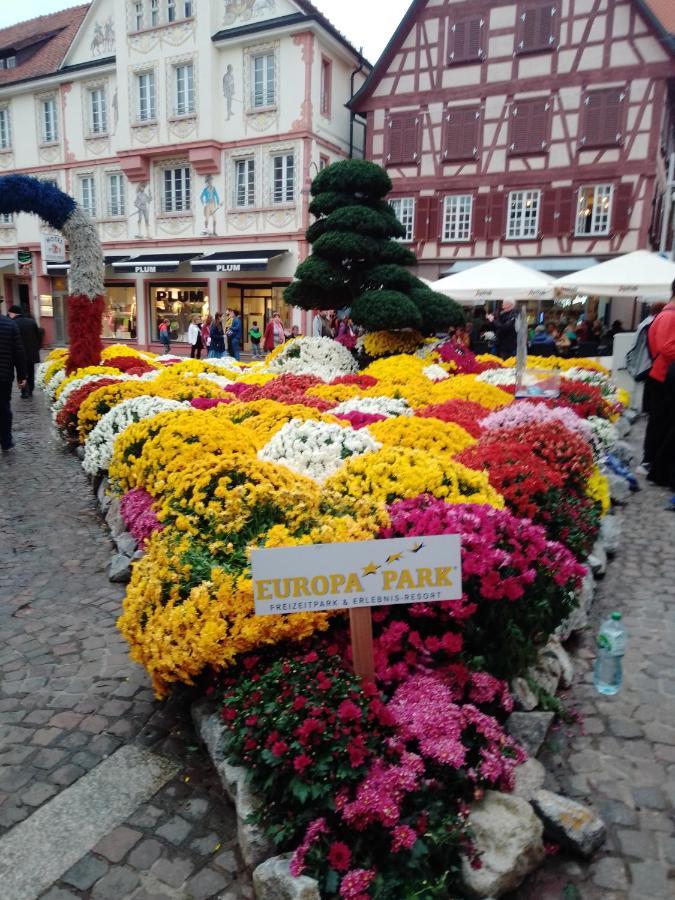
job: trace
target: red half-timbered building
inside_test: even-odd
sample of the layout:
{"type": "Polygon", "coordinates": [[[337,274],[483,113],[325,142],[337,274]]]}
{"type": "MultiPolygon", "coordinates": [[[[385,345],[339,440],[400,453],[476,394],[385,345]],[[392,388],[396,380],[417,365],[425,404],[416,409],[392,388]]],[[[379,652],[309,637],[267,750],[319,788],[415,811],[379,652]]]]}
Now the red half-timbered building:
{"type": "Polygon", "coordinates": [[[415,0],[365,84],[350,104],[354,113],[367,117],[367,156],[386,167],[394,183],[392,202],[407,231],[407,239],[420,260],[419,274],[433,278],[477,261],[502,255],[529,258],[536,267],[559,273],[579,267],[580,257],[604,258],[650,245],[660,229],[661,197],[665,190],[668,134],[673,131],[667,115],[675,73],[675,0],[415,0]]]}

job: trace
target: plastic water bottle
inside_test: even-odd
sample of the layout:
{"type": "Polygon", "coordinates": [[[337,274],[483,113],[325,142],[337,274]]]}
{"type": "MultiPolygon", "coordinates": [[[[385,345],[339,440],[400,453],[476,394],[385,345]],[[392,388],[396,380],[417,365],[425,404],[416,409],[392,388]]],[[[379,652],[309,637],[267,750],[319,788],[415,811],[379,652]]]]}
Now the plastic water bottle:
{"type": "Polygon", "coordinates": [[[624,655],[626,643],[626,633],[621,621],[622,617],[620,612],[613,612],[609,618],[603,622],[597,637],[597,654],[594,671],[594,683],[597,691],[604,695],[615,695],[619,691],[622,681],[622,660],[624,655]]]}

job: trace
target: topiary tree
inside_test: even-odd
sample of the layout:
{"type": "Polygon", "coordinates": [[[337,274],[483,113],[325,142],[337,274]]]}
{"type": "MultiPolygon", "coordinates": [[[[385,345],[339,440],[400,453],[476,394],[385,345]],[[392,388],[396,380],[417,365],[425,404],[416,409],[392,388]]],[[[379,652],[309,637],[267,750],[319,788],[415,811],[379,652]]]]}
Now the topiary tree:
{"type": "Polygon", "coordinates": [[[416,264],[415,255],[396,239],[405,236],[404,228],[384,198],[393,186],[384,168],[363,160],[347,160],[328,166],[317,175],[311,186],[312,199],[309,210],[317,219],[305,233],[314,253],[296,268],[296,281],[286,288],[284,295],[286,303],[308,310],[351,307],[353,321],[371,331],[413,328],[428,334],[464,323],[464,314],[460,306],[445,296],[431,290],[406,268],[416,264]]]}

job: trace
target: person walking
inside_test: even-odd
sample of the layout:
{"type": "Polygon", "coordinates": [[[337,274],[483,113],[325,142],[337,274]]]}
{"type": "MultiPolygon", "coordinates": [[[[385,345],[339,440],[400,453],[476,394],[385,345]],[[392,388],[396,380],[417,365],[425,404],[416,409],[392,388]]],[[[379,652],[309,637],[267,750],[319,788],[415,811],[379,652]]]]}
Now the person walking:
{"type": "Polygon", "coordinates": [[[159,326],[159,339],[163,347],[164,354],[170,354],[170,325],[169,320],[166,318],[162,320],[159,326]]]}
{"type": "Polygon", "coordinates": [[[265,330],[264,341],[264,351],[271,352],[277,347],[285,343],[286,338],[284,329],[279,312],[274,312],[272,318],[268,323],[265,330]]]}
{"type": "Polygon", "coordinates": [[[261,345],[262,334],[258,326],[258,322],[254,321],[251,328],[249,330],[249,337],[252,349],[252,359],[258,359],[262,358],[260,343],[261,345]]]}
{"type": "Polygon", "coordinates": [[[0,314],[0,448],[4,454],[13,449],[11,395],[15,371],[20,390],[24,389],[26,385],[26,368],[25,355],[20,333],[17,324],[8,317],[0,314]]]}
{"type": "Polygon", "coordinates": [[[198,316],[195,316],[191,322],[188,331],[188,341],[191,348],[190,357],[193,358],[200,359],[203,347],[201,327],[201,322],[198,316]]]}
{"type": "Polygon", "coordinates": [[[218,311],[215,315],[213,323],[210,329],[210,347],[208,355],[209,358],[222,358],[225,353],[225,334],[222,321],[222,314],[218,311]]]}
{"type": "Polygon", "coordinates": [[[26,399],[33,395],[35,383],[35,365],[40,362],[40,351],[42,340],[41,331],[35,320],[30,316],[24,315],[20,306],[12,305],[8,311],[9,318],[13,320],[19,329],[26,359],[26,385],[21,391],[21,398],[26,399]]]}
{"type": "Polygon", "coordinates": [[[238,312],[234,309],[232,322],[228,330],[228,342],[230,349],[230,354],[235,360],[240,361],[240,351],[242,336],[242,328],[241,319],[238,312]]]}
{"type": "Polygon", "coordinates": [[[201,326],[202,347],[207,351],[207,356],[210,346],[211,339],[210,336],[210,330],[213,320],[212,316],[208,313],[201,326]]]}
{"type": "Polygon", "coordinates": [[[502,309],[494,323],[496,335],[496,354],[503,359],[505,359],[516,355],[517,347],[517,342],[516,321],[518,317],[518,313],[514,300],[503,300],[502,309]]]}
{"type": "Polygon", "coordinates": [[[649,415],[645,445],[645,457],[649,467],[648,480],[658,485],[675,489],[675,282],[673,282],[671,300],[649,326],[648,343],[653,363],[646,381],[649,415]]]}

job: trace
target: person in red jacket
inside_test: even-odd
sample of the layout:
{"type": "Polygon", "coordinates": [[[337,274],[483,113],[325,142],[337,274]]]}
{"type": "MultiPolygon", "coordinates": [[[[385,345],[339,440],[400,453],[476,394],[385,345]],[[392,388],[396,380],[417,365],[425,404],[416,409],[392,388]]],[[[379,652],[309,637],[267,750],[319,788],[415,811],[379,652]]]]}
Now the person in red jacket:
{"type": "Polygon", "coordinates": [[[284,328],[279,312],[274,312],[272,318],[268,323],[265,330],[263,347],[266,352],[271,352],[278,346],[284,343],[286,339],[284,328]]]}
{"type": "Polygon", "coordinates": [[[649,418],[645,443],[650,461],[648,479],[656,484],[675,489],[675,282],[673,282],[671,300],[649,326],[648,343],[653,364],[649,373],[645,388],[649,396],[649,418]]]}

